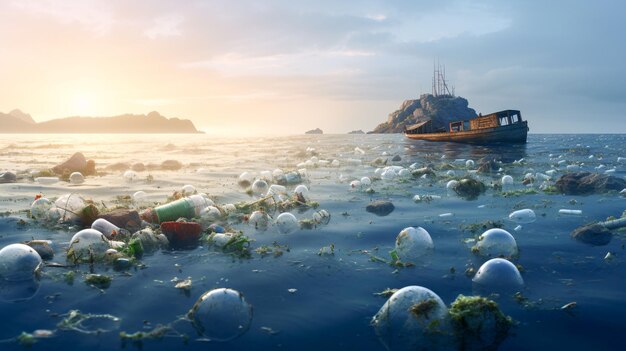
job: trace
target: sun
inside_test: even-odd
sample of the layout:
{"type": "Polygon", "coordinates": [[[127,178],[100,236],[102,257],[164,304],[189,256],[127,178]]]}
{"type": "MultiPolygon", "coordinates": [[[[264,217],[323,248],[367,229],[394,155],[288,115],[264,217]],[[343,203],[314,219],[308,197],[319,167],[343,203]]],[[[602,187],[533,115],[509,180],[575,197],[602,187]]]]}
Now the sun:
{"type": "Polygon", "coordinates": [[[70,107],[73,113],[73,114],[82,116],[89,115],[94,113],[94,98],[92,94],[83,92],[74,94],[71,100],[70,107]]]}

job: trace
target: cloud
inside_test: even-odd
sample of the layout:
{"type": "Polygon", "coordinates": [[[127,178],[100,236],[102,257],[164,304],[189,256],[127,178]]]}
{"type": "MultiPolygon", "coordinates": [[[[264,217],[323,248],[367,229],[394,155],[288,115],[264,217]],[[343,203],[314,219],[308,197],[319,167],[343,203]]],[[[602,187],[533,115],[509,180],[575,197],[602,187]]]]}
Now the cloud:
{"type": "Polygon", "coordinates": [[[150,28],[146,29],[143,33],[145,36],[153,40],[159,38],[180,37],[183,33],[181,26],[184,20],[184,17],[180,15],[167,15],[154,19],[150,28]]]}

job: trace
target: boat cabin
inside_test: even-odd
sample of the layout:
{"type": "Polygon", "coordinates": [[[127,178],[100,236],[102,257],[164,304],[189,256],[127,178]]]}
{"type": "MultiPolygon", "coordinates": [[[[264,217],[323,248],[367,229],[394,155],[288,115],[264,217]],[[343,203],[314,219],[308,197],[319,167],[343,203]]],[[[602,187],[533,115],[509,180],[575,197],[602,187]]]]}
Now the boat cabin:
{"type": "Polygon", "coordinates": [[[492,113],[484,116],[480,115],[474,119],[450,122],[448,130],[443,129],[443,128],[435,130],[432,125],[431,120],[425,121],[406,127],[405,132],[407,134],[451,133],[500,127],[501,126],[514,125],[522,122],[521,113],[517,110],[504,110],[498,112],[492,113]]]}

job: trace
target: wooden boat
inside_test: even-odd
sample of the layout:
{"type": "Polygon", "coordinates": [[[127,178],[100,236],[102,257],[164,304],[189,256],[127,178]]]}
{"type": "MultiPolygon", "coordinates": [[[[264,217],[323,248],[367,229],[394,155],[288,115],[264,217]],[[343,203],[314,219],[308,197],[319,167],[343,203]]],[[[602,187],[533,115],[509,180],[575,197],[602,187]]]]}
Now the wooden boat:
{"type": "Polygon", "coordinates": [[[475,118],[467,120],[457,121],[449,123],[448,130],[442,128],[437,130],[433,128],[431,119],[405,128],[405,136],[411,139],[444,142],[454,142],[476,144],[507,143],[516,143],[514,144],[526,143],[528,130],[527,121],[523,121],[519,110],[505,110],[483,116],[481,115],[475,118]]]}

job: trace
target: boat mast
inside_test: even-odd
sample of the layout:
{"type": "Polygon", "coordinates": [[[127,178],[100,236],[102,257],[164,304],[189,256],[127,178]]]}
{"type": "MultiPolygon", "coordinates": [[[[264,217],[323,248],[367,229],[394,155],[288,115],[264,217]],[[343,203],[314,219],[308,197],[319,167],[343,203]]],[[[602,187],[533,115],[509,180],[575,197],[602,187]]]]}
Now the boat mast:
{"type": "Polygon", "coordinates": [[[445,64],[443,67],[437,60],[437,64],[433,63],[433,72],[432,91],[432,95],[436,97],[441,96],[450,97],[454,97],[454,86],[451,90],[448,86],[448,83],[445,76],[445,64]]]}

